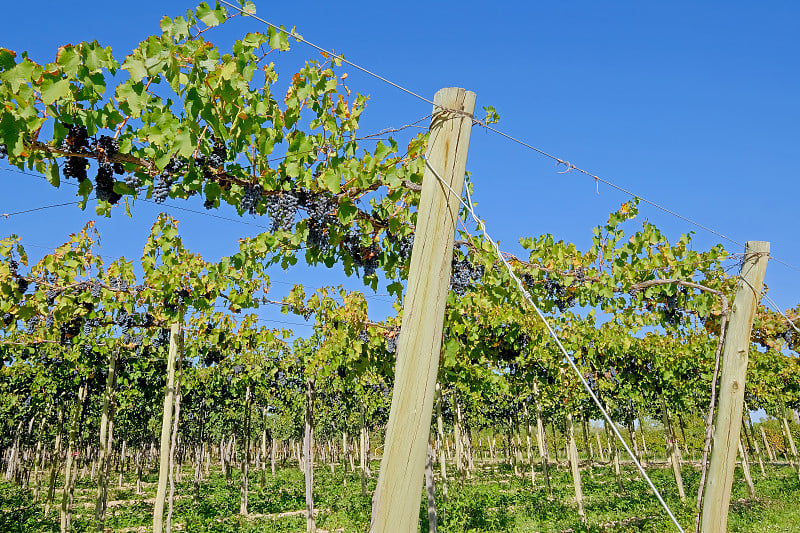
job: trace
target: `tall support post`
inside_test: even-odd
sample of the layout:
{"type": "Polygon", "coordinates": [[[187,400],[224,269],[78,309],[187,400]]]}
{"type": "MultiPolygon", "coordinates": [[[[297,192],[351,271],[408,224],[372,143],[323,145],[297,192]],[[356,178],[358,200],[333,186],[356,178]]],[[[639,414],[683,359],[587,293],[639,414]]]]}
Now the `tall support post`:
{"type": "Polygon", "coordinates": [[[443,88],[436,93],[426,160],[435,173],[426,165],[423,180],[402,319],[402,331],[398,345],[395,382],[380,471],[374,496],[371,529],[373,533],[409,533],[417,531],[421,493],[439,363],[445,306],[451,274],[453,244],[466,168],[466,161],[476,94],[460,88],[443,88]],[[436,174],[445,182],[447,187],[438,180],[436,174]]]}
{"type": "Polygon", "coordinates": [[[108,464],[111,451],[111,442],[109,438],[109,418],[113,419],[115,385],[115,376],[118,351],[114,350],[109,355],[109,364],[101,418],[98,457],[98,486],[95,511],[95,524],[96,530],[102,533],[105,529],[105,515],[106,509],[109,466],[108,464]]]}
{"type": "Polygon", "coordinates": [[[170,435],[171,431],[175,389],[175,363],[182,341],[180,323],[174,323],[171,327],[169,348],[167,364],[167,381],[165,389],[164,406],[162,421],[160,448],[160,458],[159,478],[156,498],[154,506],[153,533],[162,533],[164,526],[164,507],[169,471],[169,465],[170,435]]]}
{"type": "Polygon", "coordinates": [[[730,318],[723,354],[719,404],[716,420],[712,453],[702,512],[702,533],[724,533],[727,529],[730,495],[739,443],[752,324],[761,296],[770,247],[769,242],[757,241],[747,241],[745,249],[745,255],[730,318]]]}

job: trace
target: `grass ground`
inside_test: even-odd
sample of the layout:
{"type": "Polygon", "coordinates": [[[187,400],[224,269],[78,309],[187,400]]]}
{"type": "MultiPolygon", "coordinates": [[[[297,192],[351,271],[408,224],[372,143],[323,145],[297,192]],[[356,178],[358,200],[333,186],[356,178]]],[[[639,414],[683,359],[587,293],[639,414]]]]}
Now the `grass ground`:
{"type": "MultiPolygon", "coordinates": [[[[582,470],[587,523],[581,523],[573,503],[574,494],[569,472],[563,467],[552,472],[553,497],[548,499],[541,475],[536,476],[536,486],[531,486],[530,476],[516,478],[508,466],[483,463],[469,480],[450,479],[449,487],[450,501],[443,502],[441,483],[436,484],[440,532],[662,532],[675,530],[664,511],[630,466],[625,468],[623,490],[619,492],[612,471],[606,466],[582,470]]],[[[268,473],[262,488],[258,471],[252,474],[248,517],[239,516],[239,487],[237,478],[229,485],[217,469],[202,485],[196,500],[188,466],[182,482],[177,485],[173,523],[176,529],[194,532],[265,531],[284,533],[305,531],[303,477],[297,468],[281,468],[275,477],[268,473]]],[[[789,466],[770,466],[764,479],[754,470],[758,499],[748,499],[743,481],[737,476],[733,489],[729,528],[733,532],[800,532],[800,482],[789,466]]],[[[324,531],[363,532],[368,531],[371,498],[361,494],[360,473],[336,471],[321,467],[315,472],[315,505],[320,511],[316,524],[324,531]]],[[[109,493],[107,531],[146,531],[151,526],[156,477],[152,474],[145,478],[143,494],[135,494],[134,480],[126,477],[121,489],[114,483],[109,493]]],[[[0,487],[0,531],[12,533],[59,531],[59,515],[53,511],[46,517],[40,504],[33,504],[30,493],[3,482],[0,487]]],[[[690,467],[684,467],[684,477],[690,502],[685,506],[679,502],[670,469],[652,467],[648,472],[686,531],[693,529],[693,503],[700,475],[690,467]]],[[[87,478],[79,481],[76,487],[74,531],[92,531],[95,483],[87,478]]],[[[421,531],[427,531],[427,513],[421,504],[421,531]]],[[[369,495],[374,488],[375,478],[368,480],[369,495]]]]}

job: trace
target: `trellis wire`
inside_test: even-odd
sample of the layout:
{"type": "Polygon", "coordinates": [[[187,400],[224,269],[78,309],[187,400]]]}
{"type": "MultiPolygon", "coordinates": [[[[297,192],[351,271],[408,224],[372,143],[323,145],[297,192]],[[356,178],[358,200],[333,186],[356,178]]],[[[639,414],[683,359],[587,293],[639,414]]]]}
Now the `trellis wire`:
{"type": "Polygon", "coordinates": [[[742,277],[741,280],[745,282],[751,288],[758,298],[759,300],[762,298],[766,300],[787,322],[790,327],[796,331],[794,332],[800,333],[800,329],[798,327],[781,309],[773,299],[766,294],[766,290],[762,290],[760,294],[754,288],[746,279],[742,277]]]}
{"type": "Polygon", "coordinates": [[[315,49],[355,68],[370,76],[371,76],[400,90],[425,102],[438,107],[434,102],[412,91],[377,74],[361,66],[346,59],[341,55],[325,49],[307,40],[293,31],[289,31],[266,20],[252,13],[246,12],[242,7],[231,3],[226,0],[220,0],[220,2],[239,11],[242,15],[251,17],[261,22],[286,35],[315,49]]]}
{"type": "Polygon", "coordinates": [[[469,212],[481,232],[494,249],[498,257],[504,265],[528,304],[534,309],[544,324],[549,334],[554,340],[585,389],[599,409],[612,430],[663,507],[676,527],[681,533],[685,532],[667,504],[626,442],[608,413],[589,385],[552,328],[543,313],[534,302],[530,294],[505,258],[498,245],[487,232],[485,224],[475,213],[468,187],[466,189],[467,201],[463,199],[460,194],[456,193],[432,166],[426,157],[424,157],[427,168],[431,171],[441,184],[449,190],[469,212]]]}

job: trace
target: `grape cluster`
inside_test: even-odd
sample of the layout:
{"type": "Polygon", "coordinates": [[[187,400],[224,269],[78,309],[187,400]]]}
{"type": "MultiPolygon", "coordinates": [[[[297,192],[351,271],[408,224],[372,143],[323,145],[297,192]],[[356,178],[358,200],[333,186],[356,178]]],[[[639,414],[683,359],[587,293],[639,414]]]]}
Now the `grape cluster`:
{"type": "Polygon", "coordinates": [[[116,324],[120,327],[123,334],[126,333],[135,325],[133,316],[124,310],[117,315],[116,324]]]}
{"type": "Polygon", "coordinates": [[[130,286],[128,281],[120,276],[116,277],[117,278],[112,277],[108,279],[108,286],[110,290],[115,291],[128,291],[130,286]]]}
{"type": "Polygon", "coordinates": [[[45,327],[48,329],[52,328],[54,324],[54,318],[52,314],[53,313],[49,313],[46,318],[45,323],[45,327]]]}
{"type": "Polygon", "coordinates": [[[73,152],[80,152],[85,150],[89,145],[88,143],[89,139],[86,127],[82,125],[74,124],[67,124],[68,132],[64,142],[66,147],[73,152]]]}
{"type": "Polygon", "coordinates": [[[471,264],[469,260],[465,258],[461,260],[454,258],[452,264],[452,273],[450,283],[452,291],[459,297],[463,296],[466,292],[468,288],[473,281],[477,282],[481,279],[484,273],[484,267],[481,265],[476,266],[471,264]]]}
{"type": "Polygon", "coordinates": [[[548,299],[553,300],[560,312],[563,312],[567,309],[575,305],[576,301],[575,297],[568,294],[567,288],[558,282],[547,278],[544,283],[544,288],[548,299]]]}
{"type": "Polygon", "coordinates": [[[367,330],[361,330],[359,333],[358,337],[359,341],[365,344],[369,343],[369,335],[367,330]]]}
{"type": "Polygon", "coordinates": [[[26,323],[26,329],[29,334],[33,334],[38,326],[41,322],[41,317],[37,315],[33,315],[35,316],[30,317],[26,323]]]}
{"type": "Polygon", "coordinates": [[[99,200],[106,201],[113,205],[117,203],[121,198],[120,194],[114,191],[114,187],[115,181],[113,177],[113,172],[112,165],[108,163],[100,163],[98,166],[98,172],[95,179],[96,189],[96,195],[99,200]]]}
{"type": "Polygon", "coordinates": [[[141,189],[142,185],[142,182],[140,178],[134,175],[127,175],[124,180],[127,186],[132,189],[138,193],[141,189]]]}
{"type": "Polygon", "coordinates": [[[126,311],[124,310],[117,316],[116,323],[119,326],[122,333],[122,339],[124,344],[132,344],[131,328],[135,326],[134,317],[126,311]]]}
{"type": "Polygon", "coordinates": [[[186,159],[179,157],[172,157],[163,170],[163,174],[167,176],[173,176],[182,172],[189,165],[186,159]]]}
{"type": "Polygon", "coordinates": [[[299,204],[304,208],[309,217],[307,224],[308,230],[307,245],[316,248],[323,253],[329,252],[331,248],[329,227],[337,223],[338,219],[336,214],[338,205],[335,200],[325,195],[314,195],[304,191],[299,191],[297,195],[299,204]]]}
{"type": "Polygon", "coordinates": [[[73,177],[77,179],[80,184],[87,179],[87,174],[88,162],[85,158],[76,156],[69,156],[64,166],[64,176],[67,178],[73,177]]]}
{"type": "Polygon", "coordinates": [[[678,308],[678,293],[676,292],[675,294],[669,295],[667,296],[666,301],[667,306],[670,310],[674,310],[678,308]]]}
{"type": "Polygon", "coordinates": [[[398,334],[395,335],[386,339],[386,348],[388,353],[395,353],[397,348],[398,334]]]}
{"type": "Polygon", "coordinates": [[[271,231],[274,232],[280,230],[288,232],[292,230],[299,205],[298,196],[291,192],[283,192],[277,195],[270,196],[267,201],[267,207],[268,213],[271,219],[271,231]]]}
{"type": "Polygon", "coordinates": [[[377,266],[380,250],[376,243],[372,242],[367,246],[363,246],[361,242],[361,237],[356,231],[351,231],[342,238],[342,247],[350,256],[357,267],[363,267],[365,276],[374,274],[377,266]]]}
{"type": "Polygon", "coordinates": [[[227,149],[224,141],[220,141],[212,137],[214,145],[212,152],[205,161],[209,167],[216,168],[222,167],[227,158],[227,149]]]}
{"type": "Polygon", "coordinates": [[[152,195],[153,201],[159,204],[163,203],[169,196],[172,183],[170,178],[162,174],[156,180],[153,186],[153,190],[152,195]]]}
{"type": "Polygon", "coordinates": [[[556,281],[550,279],[546,279],[544,283],[544,288],[547,294],[548,298],[554,299],[558,299],[562,298],[566,296],[566,288],[562,285],[556,281]]]}
{"type": "Polygon", "coordinates": [[[20,277],[17,277],[17,281],[18,289],[21,294],[25,294],[27,291],[29,287],[29,281],[24,278],[20,277]]]}
{"type": "Polygon", "coordinates": [[[7,147],[5,144],[0,144],[0,159],[2,159],[6,158],[8,154],[7,147]]]}
{"type": "Polygon", "coordinates": [[[240,208],[242,212],[246,212],[255,215],[257,206],[260,201],[263,194],[263,187],[258,184],[251,186],[247,186],[244,188],[244,192],[240,202],[240,208]]]}
{"type": "Polygon", "coordinates": [[[338,220],[336,215],[338,204],[333,198],[323,194],[313,194],[306,191],[301,191],[298,195],[298,200],[302,205],[312,221],[324,225],[335,223],[338,220]]]}
{"type": "Polygon", "coordinates": [[[665,321],[670,325],[675,326],[679,326],[681,323],[681,309],[679,303],[679,295],[683,292],[681,287],[679,287],[674,294],[666,296],[666,307],[664,314],[665,321]]]}
{"type": "Polygon", "coordinates": [[[189,297],[191,293],[188,289],[183,288],[178,291],[177,292],[177,301],[178,305],[183,305],[185,300],[189,297]]]}
{"type": "Polygon", "coordinates": [[[795,350],[794,336],[794,332],[791,327],[784,331],[781,336],[787,343],[787,347],[791,350],[795,350]]]}
{"type": "Polygon", "coordinates": [[[170,329],[160,329],[158,334],[153,342],[154,347],[159,347],[169,345],[170,339],[170,329]]]}
{"type": "Polygon", "coordinates": [[[123,342],[127,344],[131,344],[136,346],[140,346],[142,345],[143,335],[128,335],[127,338],[123,337],[123,342]]]}
{"type": "Polygon", "coordinates": [[[331,246],[327,228],[314,224],[309,223],[308,229],[307,246],[318,249],[322,254],[330,252],[331,246]]]}
{"type": "Polygon", "coordinates": [[[89,287],[91,297],[95,299],[99,299],[102,295],[102,287],[101,283],[96,280],[92,280],[89,287]]]}
{"type": "MultiPolygon", "coordinates": [[[[72,124],[67,124],[68,132],[64,142],[64,149],[69,152],[74,153],[87,153],[89,147],[88,143],[89,139],[85,126],[72,124]]],[[[64,166],[64,175],[66,178],[75,177],[80,184],[87,179],[87,170],[89,163],[85,157],[75,156],[69,156],[64,166]]]]}
{"type": "Polygon", "coordinates": [[[90,319],[85,321],[82,327],[82,331],[84,336],[90,336],[93,329],[99,326],[99,321],[96,319],[90,319]]]}
{"type": "Polygon", "coordinates": [[[154,182],[152,193],[152,198],[155,203],[160,204],[167,200],[170,195],[171,187],[175,180],[174,175],[181,173],[186,168],[188,164],[185,159],[177,157],[172,157],[161,173],[154,182]]]}
{"type": "Polygon", "coordinates": [[[208,351],[204,354],[203,359],[203,364],[207,367],[209,367],[220,362],[222,355],[217,349],[208,349],[208,351]]]}
{"type": "Polygon", "coordinates": [[[397,251],[403,261],[407,260],[410,256],[413,248],[414,240],[414,235],[413,233],[400,238],[396,235],[390,232],[387,232],[387,238],[390,243],[397,246],[397,251]]]}
{"type": "Polygon", "coordinates": [[[523,275],[522,280],[525,286],[529,289],[534,289],[536,284],[536,281],[534,277],[530,274],[527,273],[523,275]]]}
{"type": "Polygon", "coordinates": [[[105,135],[101,135],[100,138],[94,141],[92,148],[96,155],[98,163],[111,163],[113,158],[118,152],[119,148],[118,141],[111,137],[105,135]]]}
{"type": "Polygon", "coordinates": [[[65,345],[69,343],[72,338],[76,337],[80,333],[82,324],[80,318],[76,318],[61,324],[59,329],[60,337],[60,344],[65,345]]]}
{"type": "Polygon", "coordinates": [[[46,291],[46,298],[48,305],[53,305],[55,302],[55,300],[59,293],[60,292],[54,289],[50,289],[46,291]]]}

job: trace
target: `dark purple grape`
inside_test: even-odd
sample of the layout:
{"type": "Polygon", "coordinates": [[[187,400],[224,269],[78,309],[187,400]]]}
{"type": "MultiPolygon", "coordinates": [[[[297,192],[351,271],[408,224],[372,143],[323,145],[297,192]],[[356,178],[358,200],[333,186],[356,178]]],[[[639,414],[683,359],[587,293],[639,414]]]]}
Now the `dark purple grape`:
{"type": "Polygon", "coordinates": [[[114,187],[115,181],[113,177],[113,171],[111,165],[107,163],[101,163],[98,167],[98,173],[95,179],[96,189],[96,195],[99,200],[106,201],[112,204],[116,204],[121,199],[121,195],[114,191],[114,187]]]}
{"type": "Polygon", "coordinates": [[[102,134],[98,140],[94,142],[92,147],[97,157],[98,163],[111,163],[111,159],[118,153],[119,146],[117,140],[111,137],[102,134]]]}
{"type": "Polygon", "coordinates": [[[159,204],[163,203],[169,197],[171,185],[171,180],[163,175],[160,175],[156,180],[153,186],[153,190],[152,195],[153,201],[159,204]]]}

